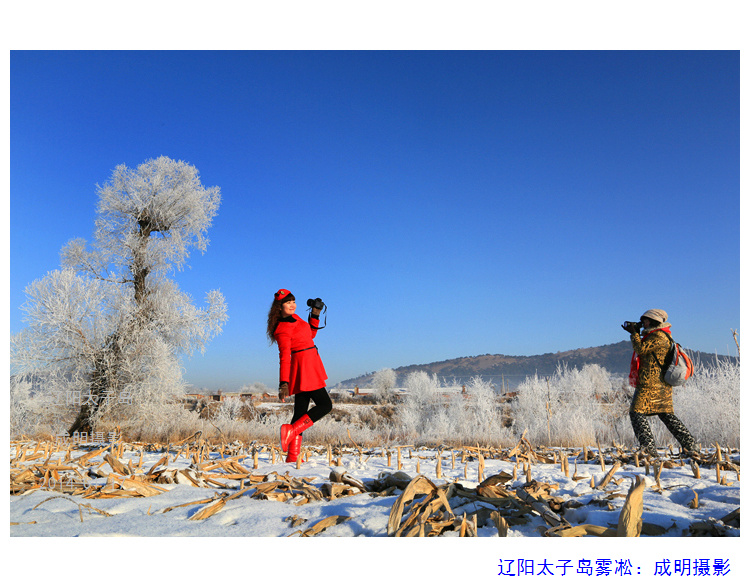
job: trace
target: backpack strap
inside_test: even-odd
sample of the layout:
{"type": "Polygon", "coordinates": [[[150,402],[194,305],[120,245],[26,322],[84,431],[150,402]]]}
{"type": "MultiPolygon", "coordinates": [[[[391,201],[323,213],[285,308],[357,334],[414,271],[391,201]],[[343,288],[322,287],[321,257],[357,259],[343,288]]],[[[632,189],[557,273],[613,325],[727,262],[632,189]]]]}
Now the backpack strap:
{"type": "MultiPolygon", "coordinates": [[[[657,364],[664,373],[665,367],[668,362],[666,360],[670,353],[672,346],[670,348],[665,356],[665,363],[660,363],[654,351],[652,355],[657,364]]],[[[676,345],[675,341],[669,333],[663,330],[662,331],[667,337],[670,341],[671,345],[676,345]]]]}

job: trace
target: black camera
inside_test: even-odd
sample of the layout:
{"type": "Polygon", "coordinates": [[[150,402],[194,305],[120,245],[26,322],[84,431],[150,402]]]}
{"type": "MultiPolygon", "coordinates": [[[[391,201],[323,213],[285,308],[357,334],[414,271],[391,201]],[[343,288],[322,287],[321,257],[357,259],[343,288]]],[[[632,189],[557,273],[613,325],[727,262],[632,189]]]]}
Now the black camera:
{"type": "Polygon", "coordinates": [[[321,310],[323,309],[325,305],[321,299],[322,298],[317,298],[313,299],[308,299],[307,302],[307,306],[311,308],[312,309],[316,309],[321,310]]]}
{"type": "Polygon", "coordinates": [[[626,330],[631,330],[635,329],[639,330],[643,327],[641,322],[631,322],[627,321],[621,326],[626,330]]]}

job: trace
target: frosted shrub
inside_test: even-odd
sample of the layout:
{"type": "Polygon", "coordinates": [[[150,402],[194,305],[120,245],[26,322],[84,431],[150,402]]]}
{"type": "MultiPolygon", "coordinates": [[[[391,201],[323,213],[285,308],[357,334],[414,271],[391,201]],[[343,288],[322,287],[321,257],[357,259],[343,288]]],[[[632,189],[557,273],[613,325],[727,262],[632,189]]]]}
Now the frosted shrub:
{"type": "MultiPolygon", "coordinates": [[[[732,361],[720,360],[715,366],[696,364],[694,375],[682,386],[673,388],[673,403],[675,413],[686,426],[698,443],[705,447],[711,446],[718,441],[719,445],[740,447],[740,366],[732,361]]],[[[630,401],[635,391],[633,387],[625,384],[623,386],[627,391],[627,402],[618,408],[621,417],[613,421],[613,438],[624,444],[637,445],[628,414],[630,401]]],[[[657,447],[676,446],[677,442],[657,416],[648,418],[657,447]]]]}
{"type": "Polygon", "coordinates": [[[394,370],[389,368],[387,368],[375,373],[373,377],[373,384],[375,388],[375,393],[377,400],[381,403],[391,403],[394,399],[393,389],[396,384],[396,374],[394,370]]]}
{"type": "Polygon", "coordinates": [[[686,425],[697,441],[705,448],[717,442],[722,446],[740,447],[740,366],[730,360],[721,360],[714,366],[698,366],[693,377],[688,380],[685,385],[674,389],[673,393],[675,413],[686,425]]]}
{"type": "Polygon", "coordinates": [[[246,434],[248,426],[244,416],[247,412],[247,405],[243,400],[237,397],[230,397],[218,403],[218,408],[212,414],[209,410],[209,417],[204,418],[204,429],[209,436],[216,436],[226,440],[241,438],[246,434]]]}
{"type": "Polygon", "coordinates": [[[434,415],[435,400],[440,386],[436,375],[430,376],[424,372],[412,372],[407,375],[405,385],[408,391],[403,400],[397,407],[397,420],[403,433],[408,437],[421,437],[425,430],[428,422],[434,415]]]}
{"type": "Polygon", "coordinates": [[[245,435],[252,440],[271,441],[278,443],[280,426],[289,423],[290,417],[288,413],[281,411],[271,411],[267,412],[259,413],[249,421],[242,422],[239,426],[243,432],[237,435],[241,438],[245,435]]]}
{"type": "Polygon", "coordinates": [[[220,403],[217,418],[217,420],[223,422],[230,421],[234,419],[239,419],[245,406],[244,402],[239,397],[229,397],[220,403]]]}
{"type": "Polygon", "coordinates": [[[438,444],[451,443],[455,437],[456,429],[458,421],[449,415],[451,409],[455,404],[454,398],[446,399],[447,405],[440,406],[444,409],[437,409],[431,410],[431,415],[429,419],[422,428],[416,441],[422,444],[438,444]]]}
{"type": "Polygon", "coordinates": [[[454,420],[457,436],[454,441],[464,444],[475,444],[496,446],[509,443],[512,438],[511,431],[502,425],[501,407],[494,389],[491,384],[480,377],[473,377],[466,386],[466,397],[459,396],[461,412],[459,418],[454,420]]]}
{"type": "Polygon", "coordinates": [[[430,376],[422,371],[408,374],[405,384],[407,391],[403,402],[397,405],[396,417],[403,437],[418,443],[433,444],[463,444],[500,445],[509,441],[508,431],[503,428],[500,407],[494,390],[490,384],[479,377],[473,378],[466,387],[466,396],[441,385],[436,375],[430,376]]]}
{"type": "Polygon", "coordinates": [[[570,446],[594,443],[598,440],[609,443],[612,439],[612,399],[616,396],[611,376],[603,367],[596,365],[585,365],[581,370],[561,364],[554,375],[543,380],[536,376],[527,378],[519,385],[517,399],[513,407],[514,429],[517,435],[524,434],[532,443],[570,446]]]}
{"type": "Polygon", "coordinates": [[[547,404],[554,405],[558,402],[558,388],[539,378],[537,374],[532,377],[528,377],[518,386],[518,394],[513,407],[514,429],[517,434],[525,434],[534,444],[552,442],[551,438],[548,434],[548,419],[552,414],[547,409],[547,404]]]}
{"type": "Polygon", "coordinates": [[[21,377],[13,377],[10,383],[10,438],[16,438],[23,435],[31,437],[47,436],[54,435],[58,432],[56,422],[65,417],[66,412],[50,394],[44,394],[34,388],[28,379],[21,377]]]}
{"type": "MultiPolygon", "coordinates": [[[[176,403],[156,406],[150,417],[139,419],[131,419],[126,426],[121,428],[123,437],[129,440],[156,442],[177,442],[187,439],[199,431],[204,432],[210,432],[210,426],[200,419],[198,413],[187,410],[183,405],[176,403]]],[[[119,422],[111,422],[112,426],[117,425],[119,422]]]]}
{"type": "Polygon", "coordinates": [[[368,427],[357,423],[350,424],[344,421],[338,421],[330,417],[325,417],[320,420],[313,426],[303,433],[303,444],[336,445],[340,443],[348,443],[350,434],[353,441],[360,446],[371,446],[378,443],[379,439],[378,432],[372,430],[368,427]]]}
{"type": "MultiPolygon", "coordinates": [[[[547,379],[528,377],[519,386],[517,399],[513,406],[514,430],[519,435],[526,431],[527,438],[533,443],[571,446],[599,442],[609,444],[616,442],[631,446],[637,445],[629,417],[629,407],[634,391],[630,386],[621,382],[618,386],[603,367],[588,364],[579,370],[560,365],[555,375],[547,379]]],[[[732,361],[720,361],[716,366],[696,366],[695,374],[684,386],[675,388],[673,392],[675,413],[685,424],[698,442],[705,447],[717,442],[722,445],[740,446],[740,366],[732,361]]],[[[657,417],[649,418],[657,446],[665,446],[677,443],[657,417]]]]}

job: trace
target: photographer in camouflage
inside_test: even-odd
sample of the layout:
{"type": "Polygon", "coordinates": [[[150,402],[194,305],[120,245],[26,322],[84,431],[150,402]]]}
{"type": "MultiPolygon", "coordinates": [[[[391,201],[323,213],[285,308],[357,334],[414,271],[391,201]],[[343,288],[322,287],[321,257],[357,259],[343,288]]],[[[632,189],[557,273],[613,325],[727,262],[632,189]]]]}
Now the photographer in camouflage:
{"type": "Polygon", "coordinates": [[[672,387],[665,383],[662,374],[662,368],[671,345],[671,324],[666,322],[668,315],[663,309],[650,309],[642,315],[638,323],[626,322],[622,325],[623,329],[629,332],[633,350],[629,380],[635,391],[629,413],[634,432],[640,444],[640,449],[651,456],[658,457],[654,438],[648,420],[648,416],[658,416],[682,447],[684,456],[692,455],[695,443],[694,439],[686,427],[674,413],[672,391],[672,387]]]}

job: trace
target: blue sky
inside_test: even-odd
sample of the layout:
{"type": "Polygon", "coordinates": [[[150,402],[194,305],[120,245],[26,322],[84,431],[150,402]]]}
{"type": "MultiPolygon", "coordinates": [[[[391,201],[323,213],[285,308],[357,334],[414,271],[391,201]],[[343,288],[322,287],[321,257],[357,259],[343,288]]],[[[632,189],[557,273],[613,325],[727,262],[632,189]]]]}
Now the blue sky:
{"type": "Polygon", "coordinates": [[[613,343],[627,338],[619,325],[654,306],[668,311],[676,339],[691,349],[737,355],[730,329],[740,328],[740,52],[457,51],[63,52],[13,51],[10,60],[10,331],[21,330],[25,286],[59,266],[59,249],[73,237],[92,238],[98,184],[107,182],[116,164],[135,166],[160,154],[196,165],[206,186],[220,186],[223,202],[208,234],[211,242],[205,255],[193,254],[176,280],[200,304],[206,291],[218,288],[227,297],[229,321],[203,354],[184,359],[185,378],[196,386],[231,389],[257,380],[275,387],[279,357],[265,339],[265,318],[275,289],[290,288],[300,301],[319,296],[328,304],[328,327],[319,334],[318,345],[330,377],[329,384],[378,369],[488,353],[531,355],[613,343]]]}

